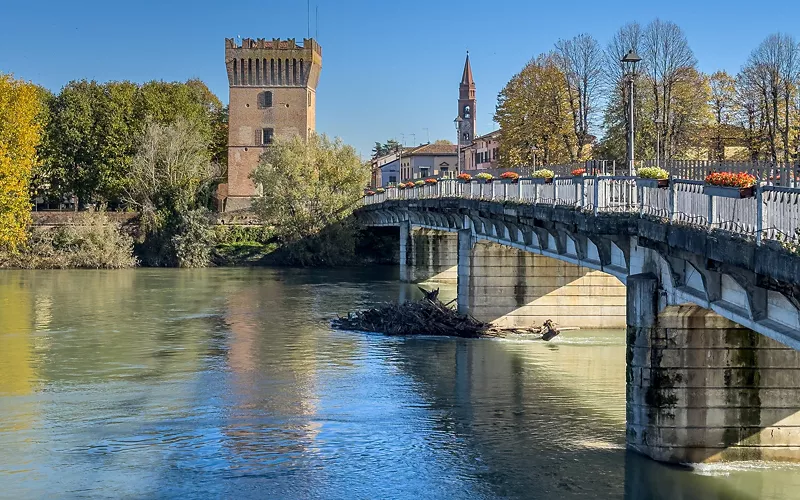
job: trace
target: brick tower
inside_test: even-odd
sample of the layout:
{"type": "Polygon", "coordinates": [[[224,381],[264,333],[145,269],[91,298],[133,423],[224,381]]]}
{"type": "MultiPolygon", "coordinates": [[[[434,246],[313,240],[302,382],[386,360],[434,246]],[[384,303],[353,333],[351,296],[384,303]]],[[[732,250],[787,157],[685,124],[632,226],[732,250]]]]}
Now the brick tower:
{"type": "Polygon", "coordinates": [[[229,211],[249,208],[252,197],[257,194],[257,188],[249,178],[265,148],[276,138],[285,138],[298,135],[306,139],[315,129],[316,92],[322,65],[322,49],[314,39],[305,39],[301,47],[293,40],[243,39],[239,47],[233,39],[225,39],[225,53],[229,87],[228,183],[220,186],[218,194],[224,210],[229,211]]]}
{"type": "Polygon", "coordinates": [[[462,118],[459,130],[459,146],[464,147],[471,145],[473,139],[477,136],[476,123],[476,89],[469,58],[469,53],[467,53],[466,59],[461,82],[459,86],[458,116],[462,118]]]}

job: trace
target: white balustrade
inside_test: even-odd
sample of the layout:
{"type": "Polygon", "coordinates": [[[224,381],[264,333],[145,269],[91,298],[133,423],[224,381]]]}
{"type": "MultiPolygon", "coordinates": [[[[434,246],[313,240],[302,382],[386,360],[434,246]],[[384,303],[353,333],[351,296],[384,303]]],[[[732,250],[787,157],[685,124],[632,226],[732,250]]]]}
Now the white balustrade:
{"type": "Polygon", "coordinates": [[[443,178],[438,183],[402,189],[389,188],[384,192],[367,196],[361,201],[365,205],[383,203],[388,200],[405,200],[451,198],[477,199],[489,201],[568,207],[592,213],[632,213],[662,220],[666,223],[700,226],[755,238],[759,245],[764,239],[800,242],[800,187],[764,185],[756,189],[756,196],[747,198],[728,198],[704,194],[702,180],[671,179],[667,188],[637,186],[635,176],[601,176],[558,177],[548,184],[532,179],[521,178],[518,183],[504,183],[498,180],[487,182],[476,180],[466,182],[443,178]]]}

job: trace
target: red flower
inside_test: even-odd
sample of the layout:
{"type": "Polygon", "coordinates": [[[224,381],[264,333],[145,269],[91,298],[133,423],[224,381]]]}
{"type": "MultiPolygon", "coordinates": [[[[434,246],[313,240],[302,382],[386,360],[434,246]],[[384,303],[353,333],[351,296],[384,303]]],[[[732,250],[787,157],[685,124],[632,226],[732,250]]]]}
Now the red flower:
{"type": "Polygon", "coordinates": [[[515,180],[519,179],[520,175],[517,173],[509,171],[508,171],[501,174],[501,179],[506,179],[515,180]]]}
{"type": "Polygon", "coordinates": [[[465,181],[469,181],[473,178],[472,177],[470,174],[466,173],[462,173],[457,176],[457,179],[465,181]]]}
{"type": "Polygon", "coordinates": [[[572,170],[571,174],[573,175],[571,176],[581,176],[587,173],[585,168],[578,168],[573,170],[572,170]]]}
{"type": "Polygon", "coordinates": [[[710,185],[742,188],[746,188],[756,185],[756,177],[746,172],[735,173],[731,172],[711,172],[705,179],[705,183],[710,185]]]}

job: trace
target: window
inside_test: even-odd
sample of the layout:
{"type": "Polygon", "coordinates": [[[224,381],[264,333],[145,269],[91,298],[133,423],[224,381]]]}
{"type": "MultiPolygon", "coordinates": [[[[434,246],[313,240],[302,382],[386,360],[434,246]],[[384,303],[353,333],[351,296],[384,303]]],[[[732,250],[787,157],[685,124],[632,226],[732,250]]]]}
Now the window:
{"type": "Polygon", "coordinates": [[[468,119],[471,117],[471,108],[469,105],[465,105],[463,108],[463,118],[468,119]]]}
{"type": "Polygon", "coordinates": [[[397,177],[395,176],[389,176],[388,181],[389,183],[393,184],[397,182],[397,177]]]}
{"type": "Polygon", "coordinates": [[[493,151],[493,160],[497,160],[498,158],[498,148],[494,148],[493,151]]]}
{"type": "Polygon", "coordinates": [[[463,141],[469,141],[470,134],[468,132],[464,132],[462,136],[463,141]]]}
{"type": "Polygon", "coordinates": [[[271,91],[265,91],[258,94],[258,105],[259,109],[269,108],[273,106],[273,95],[271,91]]]}
{"type": "Polygon", "coordinates": [[[262,130],[262,144],[264,145],[268,145],[272,143],[273,142],[274,130],[273,128],[265,128],[263,129],[262,130]]]}

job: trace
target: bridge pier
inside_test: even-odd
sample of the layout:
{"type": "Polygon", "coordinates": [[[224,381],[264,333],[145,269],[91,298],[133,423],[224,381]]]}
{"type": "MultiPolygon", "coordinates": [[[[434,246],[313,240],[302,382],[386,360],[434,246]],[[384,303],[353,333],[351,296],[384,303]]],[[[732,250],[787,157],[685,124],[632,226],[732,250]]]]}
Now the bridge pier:
{"type": "Polygon", "coordinates": [[[649,273],[627,277],[627,444],[629,448],[660,461],[678,463],[692,463],[741,460],[800,461],[800,352],[725,319],[713,312],[694,305],[670,306],[659,313],[660,292],[657,278],[649,273]]]}
{"type": "Polygon", "coordinates": [[[426,281],[450,282],[455,283],[457,279],[458,249],[458,238],[456,233],[435,230],[424,228],[412,228],[408,221],[402,221],[400,225],[400,280],[404,282],[415,283],[426,281]]]}
{"type": "Polygon", "coordinates": [[[470,314],[477,319],[502,326],[515,327],[541,326],[548,319],[562,326],[589,328],[625,328],[625,286],[613,276],[563,261],[486,241],[475,242],[470,230],[461,230],[459,234],[458,259],[458,301],[459,311],[470,314]]]}

